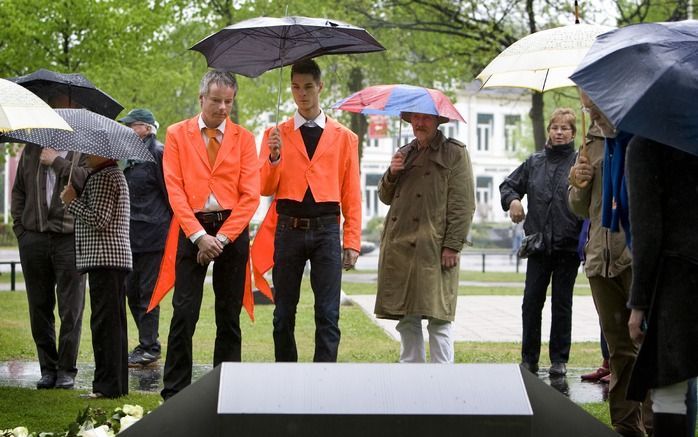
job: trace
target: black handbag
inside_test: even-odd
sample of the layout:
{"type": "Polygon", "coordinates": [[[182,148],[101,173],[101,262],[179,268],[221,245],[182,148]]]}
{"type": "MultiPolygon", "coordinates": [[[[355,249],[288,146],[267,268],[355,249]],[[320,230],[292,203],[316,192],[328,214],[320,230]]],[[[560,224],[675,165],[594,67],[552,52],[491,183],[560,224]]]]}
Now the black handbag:
{"type": "Polygon", "coordinates": [[[520,246],[518,252],[518,258],[528,258],[529,256],[545,252],[545,247],[544,236],[542,232],[537,232],[532,234],[528,235],[523,238],[520,246]]]}

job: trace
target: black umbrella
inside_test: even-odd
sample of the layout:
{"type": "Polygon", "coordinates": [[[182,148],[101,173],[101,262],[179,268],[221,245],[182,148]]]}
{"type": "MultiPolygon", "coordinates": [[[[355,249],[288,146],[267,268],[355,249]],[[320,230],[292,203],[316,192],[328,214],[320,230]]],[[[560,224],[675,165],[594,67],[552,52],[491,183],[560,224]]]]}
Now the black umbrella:
{"type": "Polygon", "coordinates": [[[32,73],[22,76],[8,79],[25,87],[40,97],[45,99],[56,91],[67,96],[89,110],[113,119],[123,110],[123,106],[106,93],[98,88],[84,76],[78,73],[64,74],[45,69],[40,69],[32,73]]]}
{"type": "Polygon", "coordinates": [[[56,109],[57,113],[72,127],[73,132],[57,129],[23,129],[11,131],[3,134],[0,138],[4,140],[26,143],[31,143],[64,151],[73,151],[115,159],[133,159],[145,161],[154,161],[144,142],[137,136],[133,130],[113,120],[85,109],[56,109]]]}
{"type": "Polygon", "coordinates": [[[229,26],[207,37],[191,48],[205,55],[209,67],[232,72],[250,77],[256,77],[268,70],[293,64],[298,61],[328,54],[346,54],[382,51],[386,49],[364,29],[334,20],[296,16],[290,16],[282,18],[260,17],[247,20],[229,26]]]}
{"type": "Polygon", "coordinates": [[[570,76],[618,129],[657,141],[698,156],[698,20],[687,20],[678,22],[634,24],[599,36],[576,71],[570,76]]]}

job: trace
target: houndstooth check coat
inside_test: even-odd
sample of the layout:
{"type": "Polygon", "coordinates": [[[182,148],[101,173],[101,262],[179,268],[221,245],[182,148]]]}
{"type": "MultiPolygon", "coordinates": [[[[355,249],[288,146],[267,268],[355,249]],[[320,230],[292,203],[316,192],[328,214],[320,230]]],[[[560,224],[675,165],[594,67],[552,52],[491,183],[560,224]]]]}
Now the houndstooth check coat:
{"type": "Polygon", "coordinates": [[[81,273],[97,268],[132,270],[132,262],[129,237],[130,205],[128,188],[126,180],[121,170],[114,164],[97,170],[88,176],[84,189],[81,195],[70,203],[67,210],[76,217],[75,230],[76,267],[81,273]]]}

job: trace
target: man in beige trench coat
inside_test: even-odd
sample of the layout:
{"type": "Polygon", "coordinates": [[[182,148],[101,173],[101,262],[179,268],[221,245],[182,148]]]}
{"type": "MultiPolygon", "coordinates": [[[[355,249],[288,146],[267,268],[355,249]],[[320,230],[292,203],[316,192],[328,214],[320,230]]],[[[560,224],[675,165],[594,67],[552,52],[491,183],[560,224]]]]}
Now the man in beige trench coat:
{"type": "Polygon", "coordinates": [[[379,183],[378,190],[380,200],[390,206],[381,240],[379,260],[378,289],[375,310],[377,317],[399,320],[397,329],[401,337],[400,362],[426,362],[426,356],[421,321],[427,318],[429,337],[431,362],[451,364],[454,360],[451,326],[455,316],[458,288],[460,252],[466,242],[475,208],[473,176],[470,159],[465,145],[456,140],[444,137],[437,125],[449,121],[444,117],[428,114],[402,113],[402,119],[411,123],[415,139],[397,151],[389,167],[379,183]]]}

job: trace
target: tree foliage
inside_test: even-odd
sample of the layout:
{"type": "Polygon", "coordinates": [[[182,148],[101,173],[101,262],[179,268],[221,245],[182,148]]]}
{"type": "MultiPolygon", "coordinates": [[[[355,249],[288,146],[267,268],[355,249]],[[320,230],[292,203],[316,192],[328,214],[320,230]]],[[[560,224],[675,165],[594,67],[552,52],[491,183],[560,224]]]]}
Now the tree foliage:
{"type": "MultiPolygon", "coordinates": [[[[256,16],[304,15],[329,17],[366,28],[387,48],[386,52],[358,55],[328,56],[318,59],[324,73],[325,88],[322,105],[326,108],[341,98],[366,86],[382,83],[405,83],[444,89],[447,93],[471,81],[486,64],[511,43],[533,31],[573,22],[573,3],[547,0],[340,0],[333,2],[314,0],[285,4],[268,0],[0,0],[0,77],[23,75],[42,67],[62,72],[81,72],[127,108],[146,107],[153,111],[163,127],[198,112],[198,82],[207,68],[203,55],[187,50],[199,40],[227,25],[256,16]]],[[[270,121],[263,115],[276,113],[277,93],[281,92],[281,119],[290,115],[294,109],[289,92],[289,69],[270,71],[255,79],[239,77],[240,88],[235,116],[245,126],[254,129],[270,121]]],[[[619,26],[635,22],[685,18],[689,0],[614,0],[619,26]]],[[[365,133],[366,121],[363,116],[329,111],[361,134],[365,133]]],[[[544,120],[543,99],[539,96],[534,98],[534,126],[544,120]]],[[[582,17],[595,14],[595,2],[581,1],[582,17]]],[[[557,99],[555,92],[545,102],[557,99]]]]}

